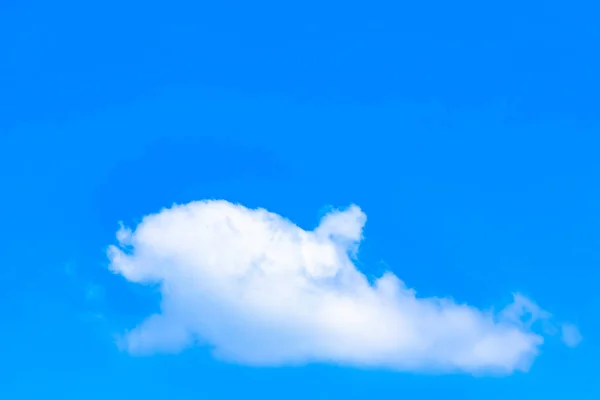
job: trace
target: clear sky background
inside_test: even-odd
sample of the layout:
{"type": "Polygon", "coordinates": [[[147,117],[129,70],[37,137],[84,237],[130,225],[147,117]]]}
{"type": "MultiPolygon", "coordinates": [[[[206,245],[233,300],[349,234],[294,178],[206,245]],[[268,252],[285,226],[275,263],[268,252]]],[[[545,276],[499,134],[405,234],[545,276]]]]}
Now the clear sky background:
{"type": "Polygon", "coordinates": [[[256,398],[599,399],[598,379],[600,282],[600,77],[600,9],[593,1],[317,2],[93,2],[4,0],[0,4],[0,278],[0,399],[199,399],[256,398]],[[358,204],[368,216],[356,266],[370,278],[390,270],[421,296],[450,297],[482,309],[504,307],[518,291],[560,319],[577,325],[584,339],[577,348],[567,348],[557,336],[548,337],[530,370],[499,377],[395,371],[325,363],[291,366],[252,367],[216,359],[206,346],[194,346],[173,354],[131,355],[116,348],[115,336],[133,328],[159,308],[160,295],[155,288],[134,284],[108,271],[107,247],[114,243],[119,221],[134,227],[142,217],[174,204],[215,197],[274,212],[311,231],[329,208],[358,204]]]}

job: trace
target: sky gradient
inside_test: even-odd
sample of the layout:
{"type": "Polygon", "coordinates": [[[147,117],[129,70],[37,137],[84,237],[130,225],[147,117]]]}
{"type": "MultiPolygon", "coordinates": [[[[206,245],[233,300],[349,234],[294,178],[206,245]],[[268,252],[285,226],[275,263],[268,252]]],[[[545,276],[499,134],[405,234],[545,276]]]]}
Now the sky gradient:
{"type": "MultiPolygon", "coordinates": [[[[2,320],[0,324],[0,399],[121,399],[320,398],[533,399],[597,399],[600,389],[594,366],[600,356],[597,288],[600,281],[600,135],[600,77],[598,6],[591,2],[504,2],[496,4],[476,2],[365,3],[197,2],[51,2],[6,0],[0,3],[0,201],[3,211],[0,234],[2,320]],[[575,348],[564,345],[559,331],[552,335],[542,322],[531,329],[545,337],[531,368],[502,375],[392,367],[380,357],[376,366],[356,362],[355,345],[331,355],[316,341],[297,341],[311,349],[298,361],[263,366],[215,355],[210,347],[239,344],[233,332],[255,332],[255,315],[286,325],[289,319],[274,319],[260,307],[232,314],[238,330],[226,330],[232,341],[209,335],[195,323],[187,326],[206,340],[168,352],[152,351],[143,355],[129,353],[120,338],[160,311],[166,297],[159,286],[134,283],[109,257],[121,224],[135,230],[145,218],[173,205],[216,198],[254,210],[261,207],[284,218],[340,257],[323,264],[353,268],[371,284],[387,273],[398,277],[421,298],[444,297],[479,311],[501,312],[518,293],[552,314],[552,325],[574,324],[583,339],[575,348]],[[340,235],[359,247],[355,257],[333,236],[310,235],[331,212],[356,204],[367,217],[363,228],[340,235]]],[[[192,302],[176,302],[175,313],[186,321],[207,308],[195,297],[192,302]]],[[[335,332],[354,343],[342,323],[325,329],[307,318],[311,334],[335,332]]],[[[373,343],[358,359],[369,361],[382,342],[369,337],[359,343],[373,343]]],[[[262,341],[290,340],[279,324],[262,341]]],[[[359,287],[338,283],[323,291],[327,296],[359,287]]],[[[189,256],[183,264],[194,271],[209,264],[189,256]]],[[[164,250],[179,261],[189,254],[174,246],[164,250]]],[[[239,291],[217,298],[231,303],[239,291]]],[[[151,263],[142,262],[138,271],[148,274],[151,263]]],[[[395,299],[386,310],[400,310],[395,299]]]]}

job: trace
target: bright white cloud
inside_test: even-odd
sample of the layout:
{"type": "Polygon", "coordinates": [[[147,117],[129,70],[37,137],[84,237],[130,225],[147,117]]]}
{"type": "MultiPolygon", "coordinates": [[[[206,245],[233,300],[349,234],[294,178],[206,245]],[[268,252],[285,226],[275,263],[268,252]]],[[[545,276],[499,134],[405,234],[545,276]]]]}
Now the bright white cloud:
{"type": "Polygon", "coordinates": [[[317,362],[418,371],[422,370],[508,373],[528,368],[544,339],[523,318],[526,313],[532,319],[545,319],[548,315],[523,296],[516,296],[513,304],[497,314],[442,298],[420,298],[393,274],[387,273],[371,285],[352,261],[362,236],[366,215],[356,206],[326,214],[314,231],[306,231],[280,216],[262,209],[250,209],[224,201],[202,201],[174,207],[144,218],[134,231],[122,227],[117,234],[119,245],[109,247],[110,268],[134,283],[159,283],[162,295],[161,312],[149,318],[123,337],[123,345],[130,353],[173,352],[197,343],[213,346],[216,356],[235,362],[254,365],[275,365],[317,362]]]}

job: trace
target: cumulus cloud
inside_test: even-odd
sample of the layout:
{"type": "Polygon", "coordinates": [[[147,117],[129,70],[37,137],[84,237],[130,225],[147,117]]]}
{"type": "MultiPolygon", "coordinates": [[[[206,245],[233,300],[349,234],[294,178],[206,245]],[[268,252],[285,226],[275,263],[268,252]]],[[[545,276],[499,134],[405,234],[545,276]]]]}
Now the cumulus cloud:
{"type": "Polygon", "coordinates": [[[316,229],[308,232],[281,216],[262,209],[251,209],[224,201],[202,201],[176,206],[145,217],[134,230],[123,227],[117,233],[118,245],[109,246],[110,269],[132,282],[143,284],[159,284],[162,296],[160,313],[150,316],[138,326],[123,336],[122,344],[129,353],[176,352],[195,344],[210,345],[219,358],[250,365],[277,365],[316,362],[417,371],[509,372],[528,369],[543,342],[543,336],[531,330],[534,320],[546,320],[549,315],[523,296],[516,295],[513,304],[497,313],[454,302],[448,298],[421,298],[392,273],[386,273],[371,284],[353,263],[367,216],[356,206],[332,211],[323,217],[316,229]]]}

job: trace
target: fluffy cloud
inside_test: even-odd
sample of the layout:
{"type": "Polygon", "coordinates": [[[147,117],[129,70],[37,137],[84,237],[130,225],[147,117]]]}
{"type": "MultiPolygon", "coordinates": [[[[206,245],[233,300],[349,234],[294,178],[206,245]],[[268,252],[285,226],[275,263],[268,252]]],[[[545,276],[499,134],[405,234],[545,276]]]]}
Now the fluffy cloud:
{"type": "Polygon", "coordinates": [[[145,217],[134,231],[122,226],[117,235],[118,245],[109,247],[110,268],[132,282],[143,284],[159,283],[162,295],[161,312],[151,316],[123,337],[122,344],[130,353],[175,352],[197,343],[211,346],[218,357],[236,362],[253,365],[275,365],[317,362],[418,371],[423,370],[509,373],[517,369],[526,370],[537,353],[544,338],[531,330],[531,320],[547,319],[548,314],[522,296],[516,296],[514,303],[499,313],[484,311],[443,298],[421,298],[394,275],[389,272],[371,284],[353,262],[367,217],[357,205],[325,215],[316,229],[307,232],[279,215],[260,209],[250,209],[224,201],[202,201],[173,207],[145,217]],[[526,313],[530,317],[528,323],[523,320],[526,313]]]}

